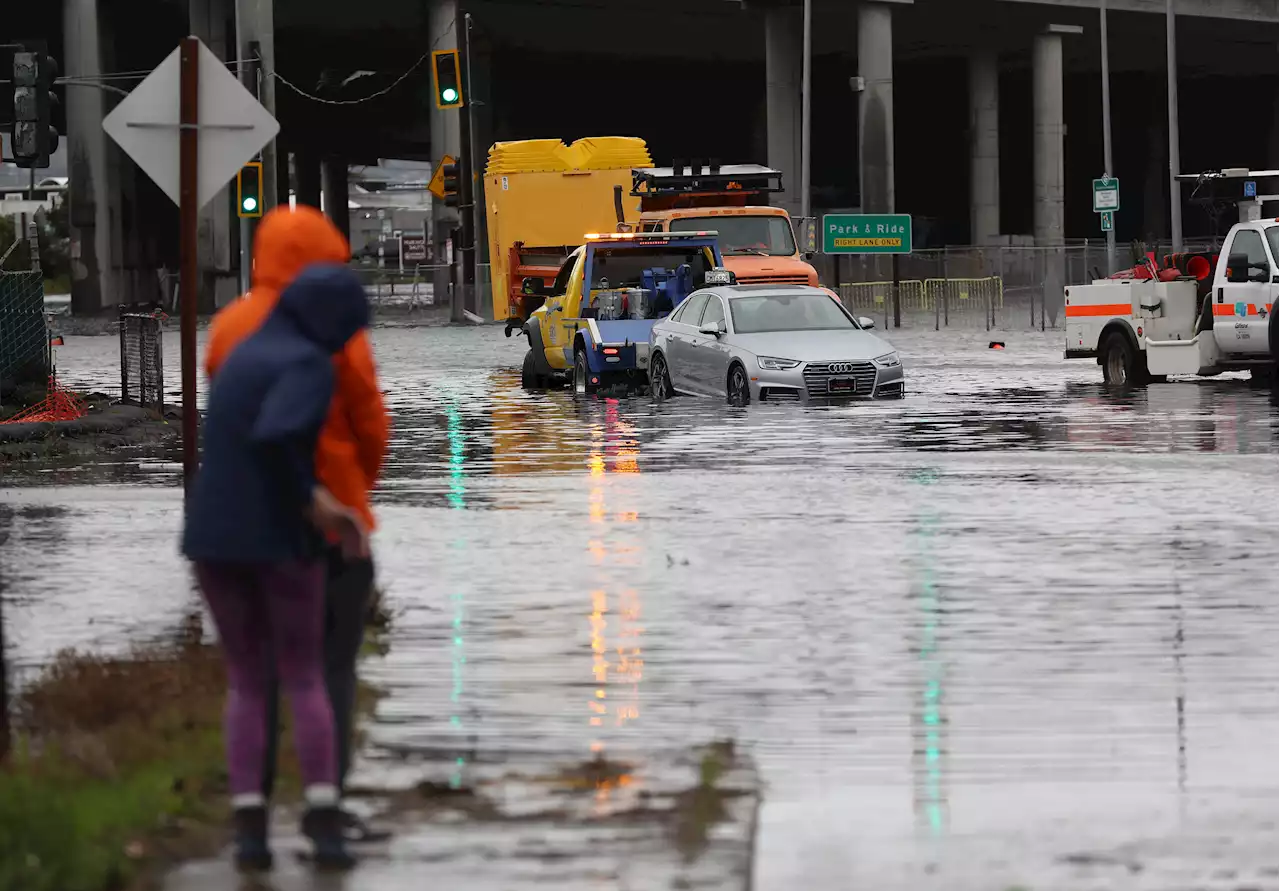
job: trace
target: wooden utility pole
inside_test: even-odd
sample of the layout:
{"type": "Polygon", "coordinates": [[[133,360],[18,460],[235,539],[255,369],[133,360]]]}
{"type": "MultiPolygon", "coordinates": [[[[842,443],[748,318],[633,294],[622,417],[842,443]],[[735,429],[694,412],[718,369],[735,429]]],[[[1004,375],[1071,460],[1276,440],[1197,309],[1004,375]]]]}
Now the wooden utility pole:
{"type": "Polygon", "coordinates": [[[196,339],[198,292],[198,255],[197,228],[198,224],[199,64],[200,41],[190,35],[181,41],[179,100],[180,144],[179,172],[180,210],[180,284],[181,306],[180,315],[183,466],[185,487],[189,491],[198,467],[198,419],[196,393],[196,339]]]}

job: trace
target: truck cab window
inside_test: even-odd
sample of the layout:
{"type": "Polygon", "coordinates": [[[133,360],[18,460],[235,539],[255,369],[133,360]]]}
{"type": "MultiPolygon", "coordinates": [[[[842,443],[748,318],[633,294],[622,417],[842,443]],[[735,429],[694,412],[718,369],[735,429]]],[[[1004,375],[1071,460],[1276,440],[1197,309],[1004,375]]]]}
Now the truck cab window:
{"type": "Polygon", "coordinates": [[[1280,267],[1280,226],[1271,226],[1265,230],[1268,244],[1271,252],[1273,261],[1280,267]]]}
{"type": "Polygon", "coordinates": [[[1251,275],[1258,275],[1260,270],[1265,270],[1269,280],[1270,261],[1264,247],[1261,235],[1257,231],[1250,229],[1244,229],[1237,232],[1229,251],[1229,255],[1240,254],[1246,254],[1251,268],[1251,275]]]}
{"type": "Polygon", "coordinates": [[[564,295],[567,291],[569,282],[578,259],[578,255],[572,255],[565,260],[560,269],[553,284],[552,295],[557,296],[564,295]]]}

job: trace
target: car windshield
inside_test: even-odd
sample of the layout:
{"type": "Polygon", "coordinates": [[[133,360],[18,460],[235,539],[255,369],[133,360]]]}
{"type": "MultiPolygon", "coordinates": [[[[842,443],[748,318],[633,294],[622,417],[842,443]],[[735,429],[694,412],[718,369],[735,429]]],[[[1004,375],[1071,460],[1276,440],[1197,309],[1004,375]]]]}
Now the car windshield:
{"type": "Polygon", "coordinates": [[[830,297],[822,293],[772,294],[735,297],[729,302],[735,332],[740,334],[790,331],[846,329],[856,328],[855,323],[830,297]]]}
{"type": "Polygon", "coordinates": [[[729,215],[725,216],[679,218],[671,220],[670,231],[716,231],[722,253],[728,256],[741,255],[791,256],[795,254],[795,244],[790,224],[785,217],[774,215],[729,215]]]}

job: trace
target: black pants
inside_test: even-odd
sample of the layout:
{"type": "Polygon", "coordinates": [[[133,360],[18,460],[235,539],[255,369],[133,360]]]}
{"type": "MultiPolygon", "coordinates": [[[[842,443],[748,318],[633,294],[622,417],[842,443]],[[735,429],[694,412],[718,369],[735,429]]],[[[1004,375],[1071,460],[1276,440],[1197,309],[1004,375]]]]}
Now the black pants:
{"type": "MultiPolygon", "coordinates": [[[[335,548],[330,548],[326,556],[324,671],[326,684],[334,716],[338,773],[337,784],[341,794],[350,765],[356,689],[356,664],[362,644],[370,599],[373,591],[374,568],[371,559],[348,560],[335,548]]],[[[275,782],[280,732],[279,721],[279,688],[273,673],[267,700],[267,745],[263,770],[263,791],[267,799],[271,797],[275,782]]]]}

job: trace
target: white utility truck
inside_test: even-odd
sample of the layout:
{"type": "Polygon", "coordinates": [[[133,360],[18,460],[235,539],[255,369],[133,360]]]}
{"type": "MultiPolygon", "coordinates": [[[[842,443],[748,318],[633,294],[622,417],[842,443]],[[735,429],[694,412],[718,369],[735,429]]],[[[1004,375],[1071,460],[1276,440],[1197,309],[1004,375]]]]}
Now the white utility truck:
{"type": "Polygon", "coordinates": [[[1274,313],[1280,284],[1280,218],[1237,223],[1232,227],[1211,270],[1206,264],[1203,271],[1213,277],[1207,291],[1194,275],[1177,275],[1175,270],[1157,270],[1151,263],[1144,278],[1137,275],[1102,279],[1065,289],[1066,358],[1094,358],[1102,368],[1105,383],[1120,386],[1138,386],[1170,376],[1209,376],[1229,371],[1250,370],[1254,376],[1274,381],[1277,371],[1277,319],[1274,313]]]}

